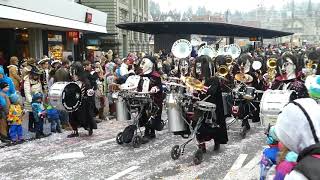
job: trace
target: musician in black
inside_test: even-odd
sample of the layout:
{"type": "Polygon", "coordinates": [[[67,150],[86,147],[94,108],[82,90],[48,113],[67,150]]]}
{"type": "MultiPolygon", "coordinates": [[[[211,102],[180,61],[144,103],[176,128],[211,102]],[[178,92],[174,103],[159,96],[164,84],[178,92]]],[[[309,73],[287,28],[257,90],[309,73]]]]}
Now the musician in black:
{"type": "MultiPolygon", "coordinates": [[[[141,125],[145,126],[145,133],[143,138],[142,143],[146,143],[150,140],[155,138],[156,137],[155,130],[161,131],[163,128],[163,122],[161,119],[162,109],[162,105],[164,97],[160,75],[156,70],[155,72],[156,66],[156,59],[155,57],[147,56],[142,59],[140,66],[142,73],[139,75],[143,78],[143,77],[147,77],[150,81],[149,87],[148,89],[151,94],[152,100],[153,98],[153,103],[155,106],[155,112],[151,112],[151,118],[147,113],[148,109],[143,109],[142,112],[142,116],[140,120],[141,125]]],[[[142,78],[139,83],[138,90],[140,92],[142,91],[144,83],[143,79],[142,78]]]]}
{"type": "MultiPolygon", "coordinates": [[[[197,139],[199,143],[199,147],[203,152],[207,152],[206,151],[205,141],[208,141],[214,138],[215,144],[214,150],[218,150],[220,148],[220,144],[226,144],[228,140],[226,125],[223,106],[221,85],[217,76],[213,76],[213,71],[211,62],[211,58],[208,56],[200,56],[195,60],[194,74],[197,79],[204,82],[204,84],[207,88],[204,92],[200,92],[200,99],[208,98],[204,101],[215,104],[216,106],[215,114],[216,118],[211,115],[212,123],[209,123],[205,121],[202,121],[202,124],[197,135],[197,139]]],[[[194,117],[197,121],[202,112],[195,112],[195,116],[194,117]]]]}
{"type": "Polygon", "coordinates": [[[73,137],[77,137],[79,136],[78,131],[78,127],[82,127],[88,131],[90,137],[93,133],[93,129],[97,129],[96,120],[95,122],[93,118],[94,116],[94,106],[95,108],[94,99],[94,91],[92,86],[88,78],[84,72],[84,68],[80,62],[76,62],[72,64],[71,69],[71,74],[74,81],[80,86],[81,90],[81,104],[79,108],[75,111],[70,113],[70,124],[73,130],[72,134],[68,135],[69,138],[73,137]]]}

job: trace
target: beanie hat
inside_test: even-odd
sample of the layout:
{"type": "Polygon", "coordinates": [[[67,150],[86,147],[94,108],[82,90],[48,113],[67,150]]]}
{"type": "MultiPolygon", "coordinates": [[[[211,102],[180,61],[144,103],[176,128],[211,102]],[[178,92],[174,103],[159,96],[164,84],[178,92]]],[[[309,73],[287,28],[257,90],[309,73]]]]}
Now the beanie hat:
{"type": "Polygon", "coordinates": [[[32,100],[33,102],[39,100],[37,99],[42,99],[43,97],[42,93],[38,92],[39,93],[35,93],[32,97],[32,100]]]}
{"type": "Polygon", "coordinates": [[[0,85],[0,89],[3,89],[9,86],[9,84],[5,82],[1,82],[0,85]]]}

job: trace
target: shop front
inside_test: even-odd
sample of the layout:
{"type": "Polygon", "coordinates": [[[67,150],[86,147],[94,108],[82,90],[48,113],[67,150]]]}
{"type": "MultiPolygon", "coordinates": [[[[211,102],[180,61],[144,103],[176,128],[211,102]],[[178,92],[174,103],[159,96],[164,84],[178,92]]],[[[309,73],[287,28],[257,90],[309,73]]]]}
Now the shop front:
{"type": "MultiPolygon", "coordinates": [[[[84,50],[85,42],[82,38],[85,34],[98,32],[103,34],[107,33],[106,25],[107,19],[107,14],[71,1],[65,0],[48,1],[28,0],[21,1],[19,0],[11,0],[9,1],[0,1],[0,52],[2,52],[7,62],[10,56],[18,56],[19,59],[30,57],[39,59],[44,55],[60,60],[67,57],[68,55],[72,55],[76,59],[82,59],[80,57],[84,50]]],[[[92,41],[91,44],[97,46],[96,42],[92,41]]]]}

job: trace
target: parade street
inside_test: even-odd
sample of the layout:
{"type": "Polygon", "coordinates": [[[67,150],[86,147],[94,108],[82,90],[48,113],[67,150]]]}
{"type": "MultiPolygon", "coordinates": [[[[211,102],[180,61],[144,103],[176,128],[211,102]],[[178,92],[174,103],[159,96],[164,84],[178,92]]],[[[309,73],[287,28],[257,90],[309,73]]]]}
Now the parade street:
{"type": "Polygon", "coordinates": [[[117,179],[209,179],[213,180],[218,179],[257,179],[259,176],[258,164],[265,142],[265,137],[259,123],[253,124],[251,129],[246,138],[241,140],[239,133],[239,126],[235,125],[228,130],[229,140],[228,145],[222,145],[219,152],[213,152],[213,141],[207,144],[207,153],[204,155],[202,164],[196,166],[193,162],[193,155],[197,148],[195,142],[190,143],[185,150],[185,154],[175,161],[171,159],[170,154],[171,148],[175,145],[186,141],[179,136],[175,136],[166,129],[161,132],[157,132],[157,138],[147,144],[141,145],[141,148],[133,148],[131,144],[123,145],[118,145],[115,140],[116,134],[124,129],[129,122],[111,120],[100,123],[98,128],[91,137],[87,136],[87,131],[80,131],[80,137],[76,138],[66,138],[68,131],[41,139],[28,142],[18,145],[0,149],[0,179],[106,179],[110,180],[117,179]]]}

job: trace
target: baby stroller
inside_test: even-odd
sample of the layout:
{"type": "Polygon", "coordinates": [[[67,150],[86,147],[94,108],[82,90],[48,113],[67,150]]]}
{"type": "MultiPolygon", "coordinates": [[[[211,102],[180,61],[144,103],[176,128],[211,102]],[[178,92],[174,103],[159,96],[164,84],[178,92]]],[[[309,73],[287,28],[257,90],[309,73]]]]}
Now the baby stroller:
{"type": "Polygon", "coordinates": [[[155,117],[160,108],[154,103],[149,93],[139,92],[128,92],[121,95],[125,103],[129,113],[133,118],[133,123],[125,128],[123,131],[118,133],[116,137],[116,141],[119,145],[132,143],[132,147],[137,148],[141,146],[142,140],[142,134],[141,127],[148,126],[154,126],[156,130],[162,130],[164,125],[162,121],[155,120],[155,117]]]}
{"type": "MultiPolygon", "coordinates": [[[[168,110],[168,120],[169,130],[175,134],[173,135],[179,135],[188,140],[184,143],[180,145],[176,145],[172,147],[171,152],[171,159],[175,160],[179,159],[180,155],[183,155],[185,150],[186,145],[192,141],[196,138],[198,142],[199,134],[202,134],[201,140],[208,141],[214,138],[211,135],[212,131],[214,131],[217,126],[215,122],[216,116],[215,118],[215,113],[216,105],[212,103],[203,101],[196,101],[194,106],[192,102],[192,97],[186,101],[181,103],[177,102],[177,105],[171,104],[167,104],[168,110]],[[205,129],[209,129],[209,131],[202,131],[205,129]],[[209,123],[213,126],[208,126],[209,123]]],[[[203,158],[203,152],[200,148],[194,154],[193,162],[197,165],[201,163],[203,158]]]]}

